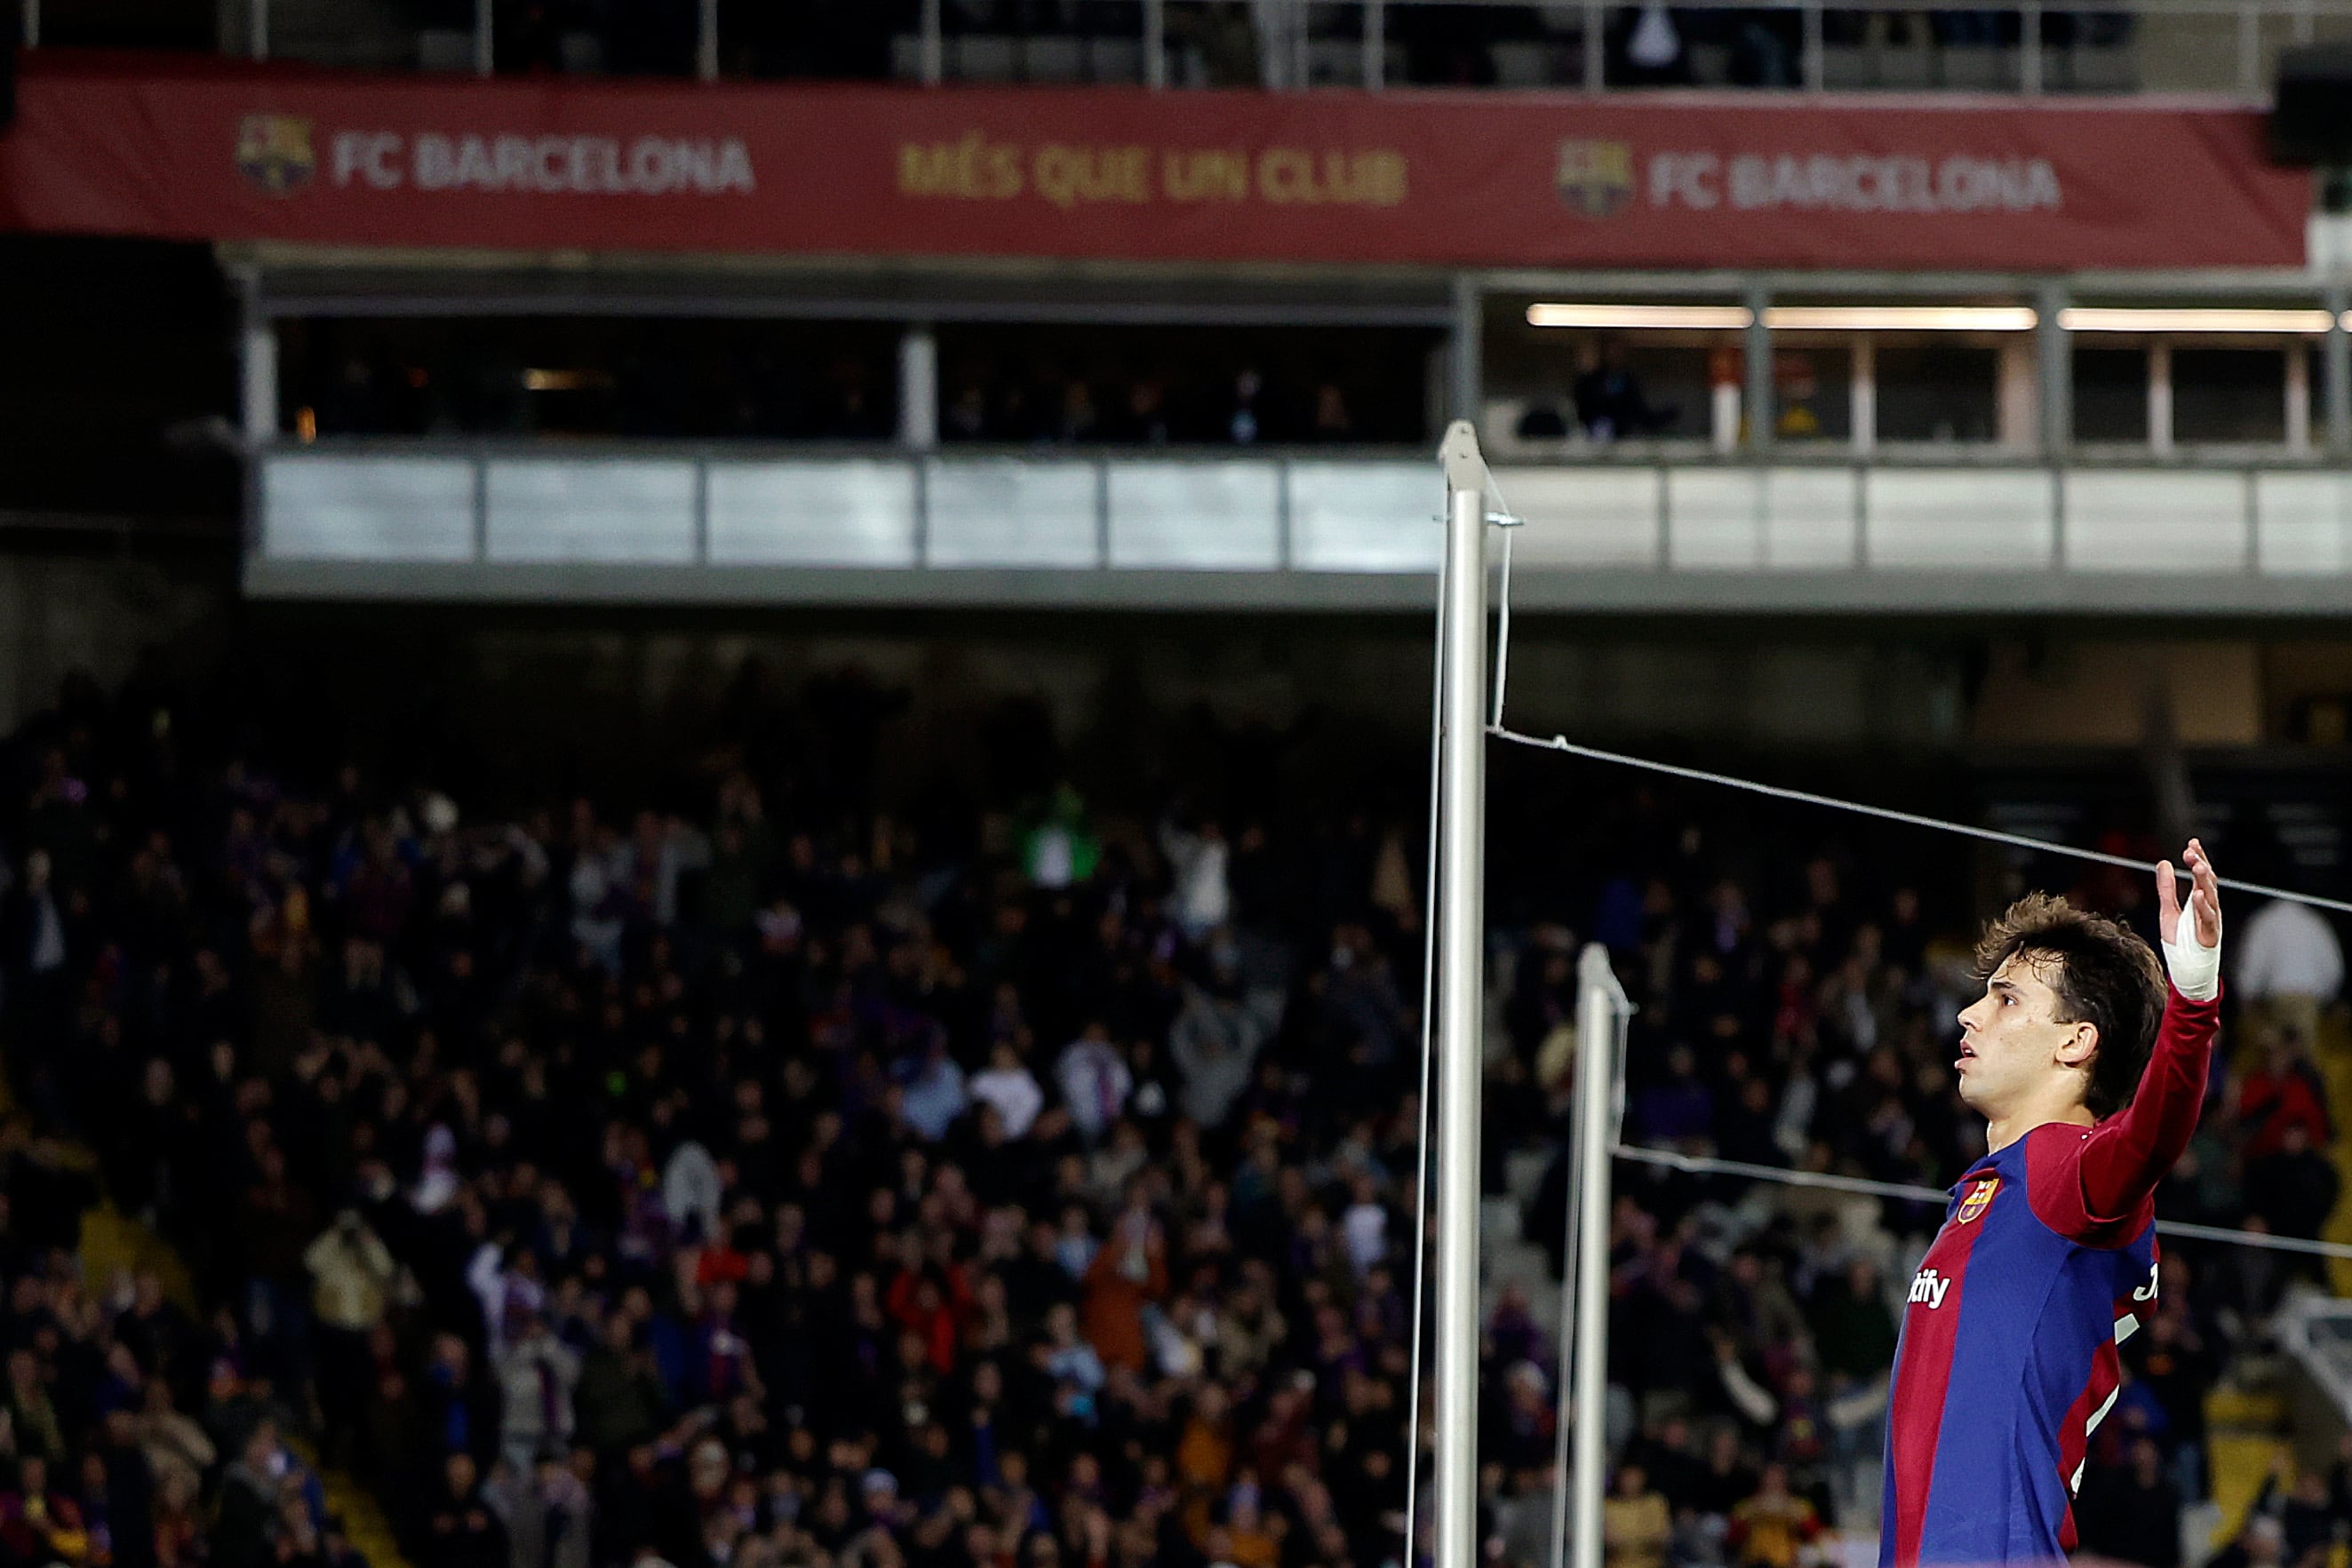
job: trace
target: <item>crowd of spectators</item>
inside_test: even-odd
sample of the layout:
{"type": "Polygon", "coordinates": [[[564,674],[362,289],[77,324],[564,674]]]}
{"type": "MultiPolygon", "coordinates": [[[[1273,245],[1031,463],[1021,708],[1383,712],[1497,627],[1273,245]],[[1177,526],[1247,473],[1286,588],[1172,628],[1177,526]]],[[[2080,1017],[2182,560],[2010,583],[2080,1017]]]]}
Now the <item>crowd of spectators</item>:
{"type": "MultiPolygon", "coordinates": [[[[107,1189],[188,1258],[199,1304],[184,1312],[152,1281],[76,1278],[64,1156],[16,1124],[6,1137],[5,1441],[19,1479],[0,1501],[0,1562],[337,1565],[349,1556],[293,1435],[379,1487],[412,1561],[442,1568],[1204,1566],[1300,1568],[1403,1563],[1422,905],[1414,826],[1373,787],[1342,810],[1094,810],[1068,787],[1000,798],[982,782],[888,800],[871,766],[892,702],[850,674],[731,718],[659,809],[581,792],[496,810],[419,778],[297,761],[319,716],[261,710],[204,725],[160,673],[110,699],[84,682],[16,737],[0,944],[14,1079],[37,1127],[90,1146],[107,1189]]],[[[1578,839],[1591,872],[1551,891],[1549,915],[1499,926],[1486,1184],[1555,1145],[1574,1063],[1572,952],[1605,942],[1637,999],[1631,1131],[1646,1143],[1940,1186],[1981,1145],[1949,1082],[1949,1019],[1960,998],[1919,888],[1800,835],[1721,843],[1703,805],[1680,817],[1650,800],[1640,829],[1578,839]]],[[[1611,1562],[1790,1568],[1875,1525],[1874,1458],[1900,1285],[1937,1210],[1622,1167],[1612,1222],[1611,1562]]],[[[2254,1338],[2291,1271],[2259,1254],[2222,1268],[2168,1249],[2163,1295],[2094,1455],[2086,1500],[2130,1484],[2197,1489],[2201,1394],[2231,1343],[2254,1338]]],[[[2306,1231],[2326,1215],[2308,1163],[2332,1133],[2290,1025],[2235,1060],[2164,1207],[2306,1231]]],[[[1558,1355],[1523,1290],[1502,1291],[1484,1337],[1481,1528],[1501,1561],[1538,1562],[1552,1480],[1558,1355]]],[[[1530,1240],[1561,1234],[1559,1166],[1527,1204],[1530,1240]]],[[[2137,885],[2113,878],[2081,894],[2146,922],[2137,885]]]]}

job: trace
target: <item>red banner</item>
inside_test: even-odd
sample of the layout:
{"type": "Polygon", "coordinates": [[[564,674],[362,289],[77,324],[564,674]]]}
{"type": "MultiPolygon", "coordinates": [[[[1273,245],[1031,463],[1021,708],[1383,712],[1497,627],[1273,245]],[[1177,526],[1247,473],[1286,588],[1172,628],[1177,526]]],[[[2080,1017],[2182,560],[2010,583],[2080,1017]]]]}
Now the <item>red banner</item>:
{"type": "Polygon", "coordinates": [[[175,69],[44,52],[26,57],[16,128],[0,136],[0,226],[184,238],[439,247],[1572,267],[1737,267],[2029,270],[2301,265],[2305,249],[2308,177],[2265,165],[2255,113],[2126,102],[2090,106],[1403,92],[1308,94],[435,80],[216,67],[175,69]]]}

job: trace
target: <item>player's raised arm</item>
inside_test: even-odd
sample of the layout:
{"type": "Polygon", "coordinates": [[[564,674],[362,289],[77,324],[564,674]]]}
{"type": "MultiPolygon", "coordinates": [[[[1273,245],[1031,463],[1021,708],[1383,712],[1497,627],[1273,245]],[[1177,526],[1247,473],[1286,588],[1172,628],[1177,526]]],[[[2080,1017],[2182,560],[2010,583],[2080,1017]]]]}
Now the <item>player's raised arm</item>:
{"type": "Polygon", "coordinates": [[[2090,1134],[2080,1166],[2084,1206],[2091,1218],[2106,1223],[2125,1220],[2146,1200],[2186,1148],[2196,1126],[2219,1018],[2221,915],[2219,881],[2201,842],[2192,838],[2182,857],[2192,883],[2184,909],[2171,862],[2160,862],[2157,875],[2160,943],[2171,986],[2158,1037],[2133,1102],[2090,1134]]]}

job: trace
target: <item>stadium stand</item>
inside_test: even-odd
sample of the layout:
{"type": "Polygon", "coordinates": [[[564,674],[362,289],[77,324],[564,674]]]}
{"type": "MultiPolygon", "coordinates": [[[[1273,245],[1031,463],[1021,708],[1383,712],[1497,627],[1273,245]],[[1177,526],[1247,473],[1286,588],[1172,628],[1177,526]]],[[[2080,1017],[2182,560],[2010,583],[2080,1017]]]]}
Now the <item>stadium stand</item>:
{"type": "MultiPolygon", "coordinates": [[[[1400,1560],[1403,1383],[1408,1363],[1419,852],[1367,778],[1335,813],[1093,812],[1070,790],[978,784],[888,800],[871,771],[892,695],[847,673],[734,716],[665,810],[575,791],[501,813],[414,777],[305,768],[293,716],[227,693],[184,694],[153,674],[115,695],[81,682],[13,739],[5,932],[9,1057],[25,1110],[7,1122],[8,1435],[22,1480],[0,1503],[8,1562],[352,1563],[304,1445],[373,1483],[415,1563],[1379,1563],[1400,1560]],[[72,1221],[90,1180],[63,1164],[56,1136],[86,1140],[111,1202],[177,1246],[194,1274],[195,1310],[172,1305],[156,1273],[76,1280],[72,1221]]],[[[1559,1246],[1563,1173],[1544,1168],[1574,1060],[1569,926],[1613,948],[1643,1006],[1631,1134],[1662,1146],[1906,1181],[1948,1180],[1971,1149],[1937,1026],[1958,997],[1933,855],[1885,858],[1720,816],[1703,800],[1648,798],[1588,827],[1500,899],[1517,911],[1496,981],[1487,1189],[1524,1197],[1526,1242],[1489,1258],[1483,1531],[1507,1562],[1541,1562],[1549,1508],[1557,1353],[1541,1249],[1559,1246]]],[[[1915,1207],[1628,1170],[1612,1222],[1612,1421],[1626,1447],[1610,1513],[1611,1562],[1791,1565],[1874,1517],[1891,1295],[1934,1220],[1915,1207]]],[[[2205,1386],[2252,1355],[2295,1266],[2182,1246],[2084,1487],[2085,1542],[2162,1568],[2207,1485],[2205,1386]]],[[[2308,1235],[2334,1211],[2336,1116],[2294,1026],[2263,1015],[2238,1048],[2165,1209],[2180,1218],[2248,1212],[2308,1235]]],[[[2254,1511],[2307,1541],[2343,1507],[2285,1473],[2254,1511]]],[[[1265,742],[1194,729],[1195,767],[1241,779],[1265,742]]],[[[2076,894],[2144,921],[2137,883],[2098,877],[2076,894]]]]}

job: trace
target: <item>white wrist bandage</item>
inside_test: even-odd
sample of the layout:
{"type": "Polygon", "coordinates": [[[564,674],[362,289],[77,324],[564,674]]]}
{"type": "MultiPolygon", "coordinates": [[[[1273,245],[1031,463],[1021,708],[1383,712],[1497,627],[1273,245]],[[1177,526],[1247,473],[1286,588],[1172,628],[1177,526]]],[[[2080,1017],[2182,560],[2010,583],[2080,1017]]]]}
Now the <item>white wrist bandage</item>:
{"type": "Polygon", "coordinates": [[[2193,914],[2184,907],[2180,915],[2179,940],[2161,943],[2163,957],[2174,988],[2186,999],[2203,1001],[2213,999],[2219,994],[2221,960],[2220,945],[2209,947],[2198,943],[2193,914]]]}

